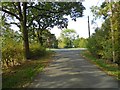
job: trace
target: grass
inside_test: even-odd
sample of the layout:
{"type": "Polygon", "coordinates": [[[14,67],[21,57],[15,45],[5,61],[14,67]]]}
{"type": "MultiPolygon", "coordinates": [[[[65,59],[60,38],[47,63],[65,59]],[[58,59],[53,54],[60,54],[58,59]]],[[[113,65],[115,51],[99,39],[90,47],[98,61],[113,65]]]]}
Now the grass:
{"type": "Polygon", "coordinates": [[[2,88],[19,88],[26,87],[28,84],[29,86],[29,84],[38,73],[42,72],[44,68],[48,65],[51,60],[51,56],[54,54],[49,51],[47,51],[47,54],[43,57],[36,60],[32,60],[24,62],[24,63],[19,66],[17,66],[10,68],[6,70],[3,70],[2,79],[2,88]]]}
{"type": "Polygon", "coordinates": [[[117,79],[120,80],[120,72],[118,68],[118,65],[114,63],[101,59],[98,59],[96,58],[92,55],[91,54],[89,51],[83,51],[81,54],[82,56],[91,62],[97,65],[100,69],[104,71],[109,75],[113,76],[117,79]]]}

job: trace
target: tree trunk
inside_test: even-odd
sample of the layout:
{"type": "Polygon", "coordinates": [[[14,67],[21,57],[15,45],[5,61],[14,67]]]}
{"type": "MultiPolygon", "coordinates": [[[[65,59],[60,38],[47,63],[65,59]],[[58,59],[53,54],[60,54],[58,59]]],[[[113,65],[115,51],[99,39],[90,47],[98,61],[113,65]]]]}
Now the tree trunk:
{"type": "Polygon", "coordinates": [[[38,40],[41,46],[43,46],[43,42],[42,33],[43,30],[39,28],[37,32],[37,34],[38,40]]]}
{"type": "Polygon", "coordinates": [[[23,2],[23,17],[21,21],[21,27],[23,35],[24,46],[25,54],[25,58],[28,59],[30,58],[29,46],[28,35],[28,31],[26,25],[27,20],[26,15],[26,11],[27,3],[25,2],[23,2]]]}
{"type": "Polygon", "coordinates": [[[39,33],[38,35],[38,40],[41,46],[43,46],[43,39],[39,33]]]}
{"type": "Polygon", "coordinates": [[[40,30],[40,35],[39,40],[41,44],[41,46],[43,46],[43,42],[42,33],[43,30],[40,30]]]}

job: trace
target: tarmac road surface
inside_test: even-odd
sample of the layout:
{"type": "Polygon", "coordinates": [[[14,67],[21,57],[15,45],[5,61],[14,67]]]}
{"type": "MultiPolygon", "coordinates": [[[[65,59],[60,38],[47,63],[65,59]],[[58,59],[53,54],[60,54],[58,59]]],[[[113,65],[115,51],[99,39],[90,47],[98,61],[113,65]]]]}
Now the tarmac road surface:
{"type": "Polygon", "coordinates": [[[57,50],[53,50],[57,53],[56,54],[53,58],[53,62],[47,67],[45,68],[43,72],[39,74],[29,86],[31,88],[118,88],[118,81],[114,78],[111,76],[109,76],[104,72],[99,69],[98,68],[97,66],[91,63],[80,56],[80,52],[85,49],[59,49],[57,50]]]}

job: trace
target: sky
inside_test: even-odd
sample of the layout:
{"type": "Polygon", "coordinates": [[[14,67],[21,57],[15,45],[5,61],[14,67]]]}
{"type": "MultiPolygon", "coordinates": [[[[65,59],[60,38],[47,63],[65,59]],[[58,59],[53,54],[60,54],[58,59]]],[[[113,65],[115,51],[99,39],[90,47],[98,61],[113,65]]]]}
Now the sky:
{"type": "MultiPolygon", "coordinates": [[[[85,0],[83,3],[83,4],[86,9],[85,11],[84,9],[83,15],[85,16],[78,18],[76,22],[71,20],[68,16],[68,21],[69,19],[68,27],[66,28],[70,29],[74,29],[77,33],[79,36],[79,37],[88,38],[89,37],[88,32],[88,17],[89,15],[90,25],[90,30],[91,34],[94,33],[94,27],[97,27],[98,24],[98,27],[100,27],[103,21],[101,20],[97,20],[97,24],[96,26],[91,24],[91,20],[93,19],[92,13],[90,9],[90,7],[94,5],[94,6],[97,5],[97,6],[101,5],[101,3],[105,0],[85,0]]],[[[54,28],[49,31],[54,34],[56,34],[54,35],[58,38],[59,37],[62,30],[57,28],[56,25],[54,28]]]]}
{"type": "MultiPolygon", "coordinates": [[[[97,25],[96,26],[94,25],[91,24],[91,22],[93,18],[92,13],[90,9],[90,7],[94,5],[94,6],[98,5],[97,6],[101,5],[101,3],[105,0],[86,0],[83,2],[83,6],[87,9],[85,11],[84,9],[83,15],[85,16],[78,18],[77,17],[77,21],[73,21],[69,18],[71,17],[68,17],[69,22],[68,23],[68,27],[66,28],[70,29],[74,29],[77,33],[79,36],[79,37],[88,38],[89,37],[88,32],[88,17],[89,15],[90,25],[90,34],[92,35],[93,32],[94,34],[94,27],[100,27],[103,21],[101,20],[97,20],[97,25]]],[[[53,34],[56,34],[54,35],[58,38],[59,37],[62,30],[57,28],[57,26],[56,26],[49,31],[53,34]]],[[[18,30],[20,29],[17,27],[14,26],[16,25],[12,25],[11,27],[12,29],[17,31],[18,30]]]]}

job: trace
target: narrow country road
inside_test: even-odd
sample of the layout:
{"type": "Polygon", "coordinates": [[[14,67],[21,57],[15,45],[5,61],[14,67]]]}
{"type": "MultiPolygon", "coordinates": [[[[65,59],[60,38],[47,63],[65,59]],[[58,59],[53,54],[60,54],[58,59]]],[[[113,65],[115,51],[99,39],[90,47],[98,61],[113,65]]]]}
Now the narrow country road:
{"type": "Polygon", "coordinates": [[[59,50],[55,50],[56,54],[53,59],[53,61],[49,66],[45,68],[43,73],[40,73],[30,85],[29,87],[32,88],[118,88],[118,81],[114,78],[110,76],[109,76],[105,73],[99,69],[98,68],[96,65],[94,65],[80,56],[80,51],[81,53],[82,49],[70,49],[70,50],[65,49],[61,49],[59,50]]]}

